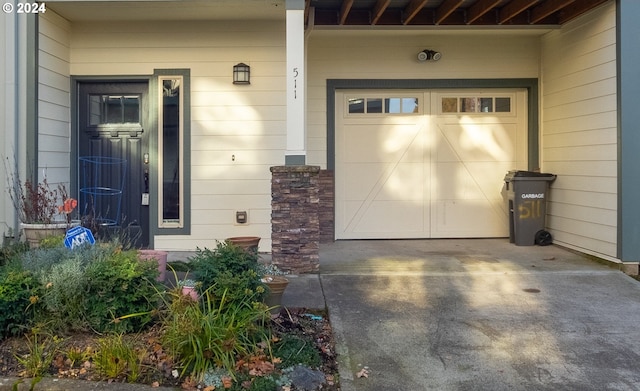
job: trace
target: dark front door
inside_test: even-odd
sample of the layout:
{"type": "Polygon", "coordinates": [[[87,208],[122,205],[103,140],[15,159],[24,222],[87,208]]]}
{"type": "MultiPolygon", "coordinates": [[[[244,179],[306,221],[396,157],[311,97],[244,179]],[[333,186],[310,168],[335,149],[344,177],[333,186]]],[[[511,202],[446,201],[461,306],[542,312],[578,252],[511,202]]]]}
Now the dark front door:
{"type": "Polygon", "coordinates": [[[84,223],[102,234],[120,234],[126,240],[132,241],[136,247],[147,247],[149,243],[149,132],[147,127],[148,117],[148,82],[83,82],[79,84],[78,97],[78,193],[80,210],[84,223]]]}

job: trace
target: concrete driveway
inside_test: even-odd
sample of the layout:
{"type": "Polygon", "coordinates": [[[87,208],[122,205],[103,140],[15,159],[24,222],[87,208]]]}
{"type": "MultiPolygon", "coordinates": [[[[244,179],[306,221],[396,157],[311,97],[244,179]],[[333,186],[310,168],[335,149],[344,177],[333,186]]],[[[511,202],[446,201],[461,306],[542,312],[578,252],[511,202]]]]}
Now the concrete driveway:
{"type": "Polygon", "coordinates": [[[617,270],[556,246],[540,247],[518,247],[503,239],[475,240],[419,240],[343,241],[322,245],[320,249],[320,280],[336,337],[341,368],[340,379],[343,391],[404,390],[640,390],[640,283],[617,270]],[[365,372],[369,377],[357,377],[365,372]]]}

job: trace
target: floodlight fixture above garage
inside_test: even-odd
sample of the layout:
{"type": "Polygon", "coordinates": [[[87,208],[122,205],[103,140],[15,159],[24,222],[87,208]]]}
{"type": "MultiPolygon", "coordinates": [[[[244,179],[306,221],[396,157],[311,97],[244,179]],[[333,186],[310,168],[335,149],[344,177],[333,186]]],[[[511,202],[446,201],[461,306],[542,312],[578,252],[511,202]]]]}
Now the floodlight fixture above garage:
{"type": "Polygon", "coordinates": [[[442,56],[443,55],[439,52],[434,50],[428,49],[426,49],[418,53],[417,57],[420,62],[431,61],[438,61],[442,56]]]}
{"type": "Polygon", "coordinates": [[[233,84],[250,84],[250,66],[244,63],[239,63],[233,66],[233,84]]]}

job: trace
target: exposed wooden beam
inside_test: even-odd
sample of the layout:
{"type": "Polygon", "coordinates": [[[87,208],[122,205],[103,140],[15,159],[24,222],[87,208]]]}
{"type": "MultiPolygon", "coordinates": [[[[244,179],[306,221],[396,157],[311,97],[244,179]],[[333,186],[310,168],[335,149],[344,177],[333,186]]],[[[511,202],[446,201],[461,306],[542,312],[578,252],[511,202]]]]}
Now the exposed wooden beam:
{"type": "Polygon", "coordinates": [[[305,0],[305,4],[304,17],[305,24],[307,24],[309,23],[310,5],[311,0],[305,0]]]}
{"type": "Polygon", "coordinates": [[[502,24],[505,23],[516,16],[539,2],[541,0],[513,0],[505,6],[500,10],[498,24],[502,24]]]}
{"type": "Polygon", "coordinates": [[[402,24],[407,25],[417,14],[426,4],[428,0],[412,0],[403,11],[405,18],[402,24]]]}
{"type": "Polygon", "coordinates": [[[443,21],[452,13],[462,4],[464,0],[446,0],[437,8],[435,16],[435,24],[438,25],[443,21]]]}
{"type": "Polygon", "coordinates": [[[344,0],[342,4],[339,16],[339,25],[344,25],[344,24],[349,13],[353,5],[354,1],[355,0],[344,0]]]}
{"type": "Polygon", "coordinates": [[[539,21],[563,8],[570,4],[576,0],[547,0],[546,2],[537,6],[532,10],[530,18],[530,24],[534,24],[539,21]]]}
{"type": "Polygon", "coordinates": [[[392,0],[378,0],[372,12],[372,17],[371,24],[373,25],[377,24],[378,21],[389,5],[391,1],[392,0]]]}
{"type": "Polygon", "coordinates": [[[576,17],[608,1],[609,0],[581,0],[573,3],[565,8],[560,12],[559,23],[563,24],[576,17]]]}
{"type": "Polygon", "coordinates": [[[480,0],[468,9],[467,16],[466,24],[470,24],[472,23],[501,3],[501,0],[480,0]]]}

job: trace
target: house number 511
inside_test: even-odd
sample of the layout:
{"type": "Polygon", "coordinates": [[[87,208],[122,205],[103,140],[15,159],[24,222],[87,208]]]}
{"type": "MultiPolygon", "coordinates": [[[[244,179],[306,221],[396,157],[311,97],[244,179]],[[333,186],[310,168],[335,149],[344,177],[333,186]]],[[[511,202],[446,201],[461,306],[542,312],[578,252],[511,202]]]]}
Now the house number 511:
{"type": "Polygon", "coordinates": [[[293,89],[294,95],[294,99],[297,99],[297,78],[299,74],[298,69],[296,66],[294,69],[293,67],[293,74],[294,74],[293,78],[294,84],[294,91],[293,89]]]}

